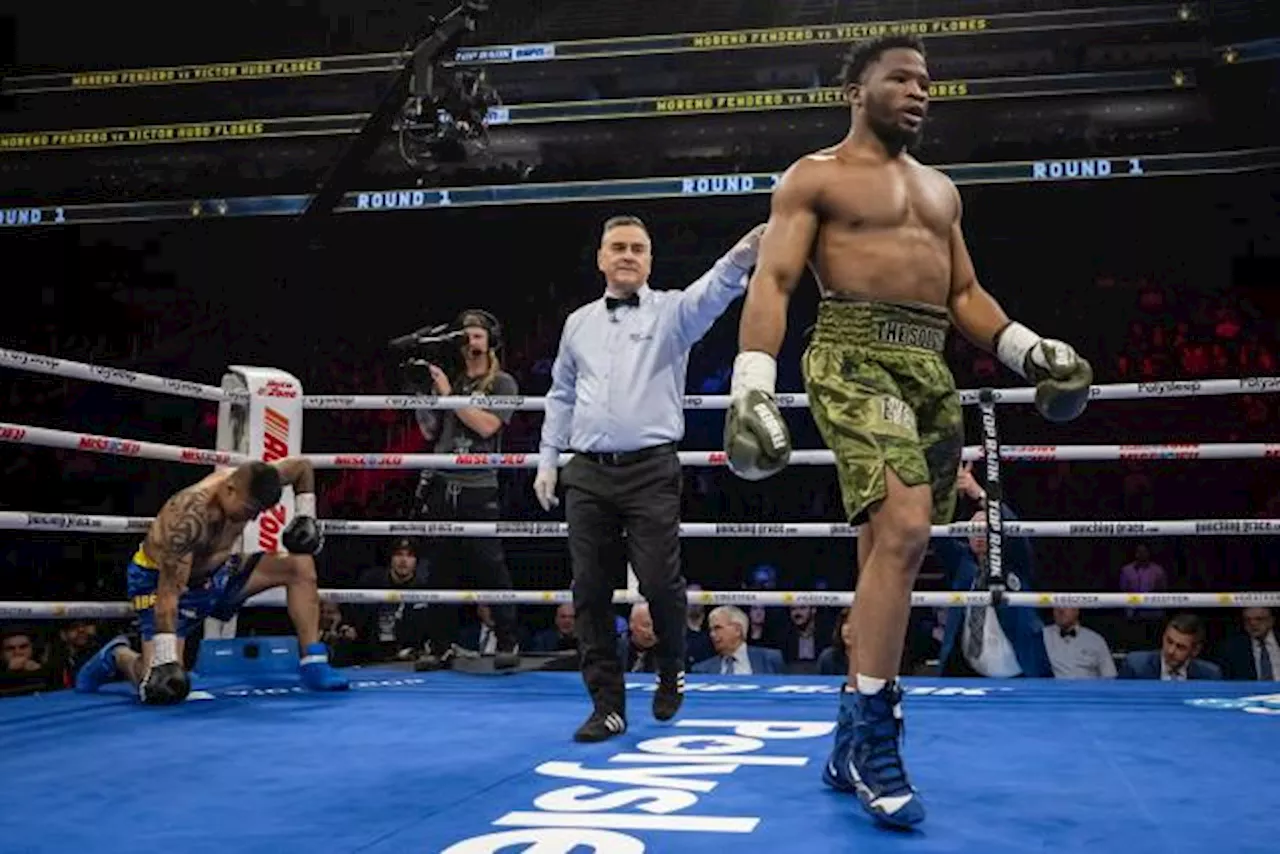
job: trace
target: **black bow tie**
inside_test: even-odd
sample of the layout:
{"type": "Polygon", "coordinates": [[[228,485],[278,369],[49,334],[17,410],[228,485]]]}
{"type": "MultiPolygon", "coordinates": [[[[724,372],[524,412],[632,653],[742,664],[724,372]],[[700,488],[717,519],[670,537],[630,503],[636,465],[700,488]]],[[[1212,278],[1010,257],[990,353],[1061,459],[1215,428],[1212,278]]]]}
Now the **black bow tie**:
{"type": "Polygon", "coordinates": [[[1060,636],[1064,638],[1071,637],[1075,637],[1077,634],[1077,630],[1074,628],[1064,628],[1060,630],[1060,636]]]}
{"type": "Polygon", "coordinates": [[[634,293],[629,296],[624,298],[606,297],[605,300],[607,310],[612,311],[620,306],[625,305],[638,308],[640,303],[640,298],[638,293],[634,293]]]}

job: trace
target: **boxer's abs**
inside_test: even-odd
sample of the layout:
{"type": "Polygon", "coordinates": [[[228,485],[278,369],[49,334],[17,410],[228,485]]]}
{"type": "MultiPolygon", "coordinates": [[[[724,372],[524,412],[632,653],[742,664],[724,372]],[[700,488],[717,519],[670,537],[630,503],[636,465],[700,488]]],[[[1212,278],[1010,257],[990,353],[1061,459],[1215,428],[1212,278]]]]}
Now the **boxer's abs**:
{"type": "Polygon", "coordinates": [[[865,229],[826,225],[820,234],[814,260],[818,283],[824,297],[843,297],[874,301],[946,307],[951,287],[951,260],[949,243],[934,232],[921,226],[906,225],[889,228],[865,229]]]}

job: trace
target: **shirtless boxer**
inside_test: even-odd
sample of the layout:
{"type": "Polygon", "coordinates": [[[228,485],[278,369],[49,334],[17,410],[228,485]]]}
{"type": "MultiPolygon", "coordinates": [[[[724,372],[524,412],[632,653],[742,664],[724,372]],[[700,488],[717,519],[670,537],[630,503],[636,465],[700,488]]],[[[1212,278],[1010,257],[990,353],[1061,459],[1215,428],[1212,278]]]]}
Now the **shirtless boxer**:
{"type": "Polygon", "coordinates": [[[792,444],[775,400],[776,356],[784,339],[788,301],[808,263],[822,295],[816,328],[801,361],[811,412],[835,461],[847,518],[859,526],[857,587],[853,618],[856,634],[825,782],[839,790],[855,792],[865,811],[890,826],[907,827],[923,821],[925,808],[908,779],[899,751],[902,691],[896,680],[915,578],[930,538],[930,524],[951,523],[963,433],[960,400],[942,353],[949,324],[1036,386],[1036,407],[1048,421],[1067,421],[1083,412],[1093,375],[1089,364],[1064,342],[1044,338],[1010,319],[977,281],[961,229],[961,197],[945,174],[916,162],[906,149],[919,138],[927,110],[929,80],[923,44],[915,37],[892,36],[862,43],[851,52],[844,68],[846,95],[852,106],[852,131],[839,145],[803,157],[789,168],[772,195],[770,218],[743,310],[724,439],[729,465],[739,476],[757,481],[786,466],[792,444]]]}
{"type": "Polygon", "coordinates": [[[81,668],[76,681],[77,690],[91,693],[120,674],[134,683],[144,704],[165,705],[183,702],[190,690],[190,680],[182,665],[184,638],[208,616],[228,621],[246,599],[266,589],[285,586],[288,610],[302,650],[301,679],[311,690],[340,690],[348,688],[348,680],[329,666],[326,648],[319,640],[319,601],[314,560],[324,541],[315,517],[314,473],[309,460],[289,458],[270,464],[255,461],[212,474],[173,495],[161,509],[128,567],[128,592],[140,623],[142,654],[130,650],[124,636],[115,638],[81,668]],[[242,556],[235,548],[246,524],[279,503],[284,485],[295,488],[295,515],[280,539],[288,554],[255,553],[242,556]]]}

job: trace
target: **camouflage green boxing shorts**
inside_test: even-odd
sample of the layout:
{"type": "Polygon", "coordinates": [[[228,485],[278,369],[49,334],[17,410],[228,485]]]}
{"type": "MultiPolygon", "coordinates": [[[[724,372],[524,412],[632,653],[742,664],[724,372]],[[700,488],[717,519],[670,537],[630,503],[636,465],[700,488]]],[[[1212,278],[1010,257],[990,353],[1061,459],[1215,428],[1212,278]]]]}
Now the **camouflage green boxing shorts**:
{"type": "Polygon", "coordinates": [[[847,516],[852,525],[864,522],[869,508],[886,496],[886,465],[908,486],[930,484],[932,491],[932,524],[951,523],[956,501],[956,482],[964,435],[962,411],[954,380],[943,355],[949,320],[942,308],[826,298],[820,304],[817,325],[801,362],[810,409],[827,446],[832,450],[847,516]]]}

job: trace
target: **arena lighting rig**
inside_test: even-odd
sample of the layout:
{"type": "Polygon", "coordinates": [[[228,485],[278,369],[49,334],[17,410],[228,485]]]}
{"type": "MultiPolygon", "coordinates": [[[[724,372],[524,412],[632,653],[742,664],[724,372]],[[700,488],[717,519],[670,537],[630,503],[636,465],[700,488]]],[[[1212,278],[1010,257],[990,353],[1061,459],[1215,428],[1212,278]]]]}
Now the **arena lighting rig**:
{"type": "Polygon", "coordinates": [[[447,76],[438,73],[441,58],[455,49],[465,35],[475,30],[478,17],[491,9],[491,0],[464,0],[441,19],[432,18],[404,53],[405,59],[382,100],[338,161],[325,173],[300,218],[305,221],[330,213],[342,198],[350,180],[375,151],[387,130],[399,131],[401,151],[408,165],[432,168],[437,160],[465,158],[467,142],[485,137],[485,115],[498,96],[486,82],[483,70],[460,69],[447,76]]]}

